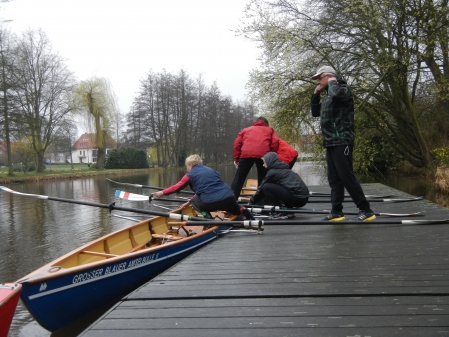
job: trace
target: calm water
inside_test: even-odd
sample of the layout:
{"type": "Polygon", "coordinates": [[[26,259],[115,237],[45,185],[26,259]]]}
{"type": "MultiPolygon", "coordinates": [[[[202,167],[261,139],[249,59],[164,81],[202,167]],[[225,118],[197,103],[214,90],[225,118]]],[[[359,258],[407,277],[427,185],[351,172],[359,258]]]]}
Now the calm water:
{"type": "MultiPolygon", "coordinates": [[[[74,204],[20,197],[0,192],[0,283],[17,280],[41,266],[70,251],[86,243],[111,232],[130,225],[131,221],[109,216],[108,210],[74,204]]],[[[149,194],[149,190],[142,191],[136,188],[118,186],[102,177],[64,181],[32,183],[7,186],[12,189],[26,193],[46,195],[61,198],[97,202],[107,204],[114,201],[123,206],[164,211],[145,202],[131,203],[116,199],[114,195],[116,189],[123,189],[130,192],[149,194]]],[[[19,302],[9,335],[11,337],[75,336],[85,329],[97,316],[93,316],[67,330],[52,334],[41,327],[35,322],[23,305],[19,302]]],[[[416,196],[423,195],[427,199],[449,207],[449,198],[438,194],[424,182],[416,179],[390,178],[384,181],[376,181],[416,196]]],[[[171,171],[160,174],[154,173],[149,175],[115,176],[108,177],[116,181],[155,186],[168,186],[178,181],[184,173],[183,171],[171,171]]],[[[328,184],[321,173],[317,173],[308,163],[298,164],[294,168],[309,186],[328,184]]],[[[218,168],[224,181],[231,185],[235,170],[233,166],[218,168]]],[[[257,178],[253,170],[248,178],[257,178]]],[[[115,212],[113,213],[129,216],[133,215],[115,212]]]]}

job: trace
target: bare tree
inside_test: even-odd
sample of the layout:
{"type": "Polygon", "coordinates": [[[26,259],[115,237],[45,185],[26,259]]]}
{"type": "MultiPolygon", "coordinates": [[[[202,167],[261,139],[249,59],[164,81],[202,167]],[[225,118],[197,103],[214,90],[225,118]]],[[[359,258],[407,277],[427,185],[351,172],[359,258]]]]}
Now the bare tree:
{"type": "Polygon", "coordinates": [[[77,139],[77,128],[76,124],[73,120],[69,118],[65,118],[60,124],[56,130],[52,139],[51,145],[54,149],[54,153],[66,153],[70,154],[70,158],[71,168],[74,169],[72,154],[72,147],[77,139]]]}
{"type": "Polygon", "coordinates": [[[44,32],[40,30],[36,31],[29,30],[24,33],[18,44],[18,68],[15,73],[17,85],[14,89],[15,103],[20,113],[19,122],[22,126],[22,132],[29,137],[34,150],[37,156],[37,171],[42,173],[45,152],[50,143],[54,130],[63,119],[65,115],[71,111],[72,107],[70,96],[73,86],[73,75],[67,68],[62,58],[57,54],[52,52],[52,47],[44,32]]]}
{"type": "Polygon", "coordinates": [[[13,175],[11,140],[12,122],[11,118],[12,110],[12,91],[10,90],[15,84],[14,73],[16,69],[14,62],[16,61],[14,56],[15,40],[15,36],[10,33],[11,32],[0,25],[0,90],[2,94],[1,101],[1,109],[2,123],[4,127],[4,138],[6,142],[7,154],[8,175],[13,175]]]}
{"type": "Polygon", "coordinates": [[[249,103],[244,108],[240,105],[235,106],[230,97],[223,97],[216,83],[209,87],[205,85],[201,75],[195,80],[191,79],[185,71],[182,70],[175,75],[166,72],[158,73],[151,72],[141,82],[141,87],[138,95],[135,99],[131,111],[127,117],[127,141],[133,146],[141,148],[153,147],[158,166],[166,167],[170,165],[182,166],[186,156],[193,153],[197,153],[201,155],[206,163],[211,162],[217,163],[232,162],[233,141],[240,129],[243,120],[246,126],[253,122],[254,109],[249,108],[249,103]]]}

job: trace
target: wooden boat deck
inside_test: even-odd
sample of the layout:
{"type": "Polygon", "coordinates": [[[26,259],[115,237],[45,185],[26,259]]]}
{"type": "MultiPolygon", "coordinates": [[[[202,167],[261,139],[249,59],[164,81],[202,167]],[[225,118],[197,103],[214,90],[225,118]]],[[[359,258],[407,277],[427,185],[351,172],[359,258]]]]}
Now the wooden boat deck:
{"type": "MultiPolygon", "coordinates": [[[[373,222],[351,225],[327,224],[323,225],[266,227],[262,235],[238,233],[226,235],[185,259],[127,297],[81,334],[85,337],[146,336],[271,336],[449,336],[449,225],[379,225],[381,219],[415,219],[411,218],[389,218],[380,216],[373,222]]],[[[375,212],[408,213],[426,210],[426,215],[418,219],[449,219],[449,210],[424,200],[404,203],[371,203],[375,212]]],[[[402,198],[409,195],[380,184],[365,184],[364,191],[368,194],[394,194],[402,198]]],[[[308,204],[304,208],[327,209],[330,204],[308,204]]],[[[296,219],[319,219],[324,216],[297,214],[296,219]]],[[[312,186],[311,191],[328,192],[327,186],[312,186]]],[[[344,206],[346,211],[357,211],[351,201],[344,206]]]]}

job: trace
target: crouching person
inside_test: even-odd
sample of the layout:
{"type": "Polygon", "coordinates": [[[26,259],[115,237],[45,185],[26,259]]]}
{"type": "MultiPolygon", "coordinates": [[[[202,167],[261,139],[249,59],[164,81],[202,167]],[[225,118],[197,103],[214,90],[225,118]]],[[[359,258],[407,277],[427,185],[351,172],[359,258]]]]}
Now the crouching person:
{"type": "Polygon", "coordinates": [[[267,174],[258,188],[254,196],[250,200],[250,204],[258,204],[280,206],[285,206],[289,208],[296,207],[302,207],[308,202],[309,194],[308,188],[298,174],[292,171],[286,163],[278,159],[277,153],[270,152],[263,156],[263,165],[267,170],[267,174]]]}
{"type": "Polygon", "coordinates": [[[187,157],[185,163],[187,172],[178,183],[161,191],[152,193],[155,197],[159,197],[177,192],[189,185],[195,194],[184,206],[191,204],[193,208],[200,212],[205,212],[209,218],[210,212],[219,211],[225,211],[231,214],[238,215],[242,215],[247,219],[254,220],[254,218],[249,210],[243,207],[239,206],[231,189],[226,183],[222,181],[219,173],[208,167],[202,164],[202,158],[198,155],[192,155],[187,157]]]}

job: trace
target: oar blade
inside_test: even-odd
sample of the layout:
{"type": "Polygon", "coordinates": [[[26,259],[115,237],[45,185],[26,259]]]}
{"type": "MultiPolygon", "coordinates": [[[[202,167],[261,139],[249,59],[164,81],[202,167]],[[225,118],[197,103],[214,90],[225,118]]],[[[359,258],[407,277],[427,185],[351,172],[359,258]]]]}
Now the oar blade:
{"type": "Polygon", "coordinates": [[[29,194],[16,191],[8,188],[4,186],[0,186],[0,189],[4,190],[6,192],[22,196],[35,198],[40,199],[48,199],[48,196],[35,194],[29,194]]]}
{"type": "Polygon", "coordinates": [[[136,194],[119,190],[116,190],[115,195],[117,197],[125,200],[134,201],[148,201],[150,200],[150,196],[140,195],[142,194],[136,194]]]}

